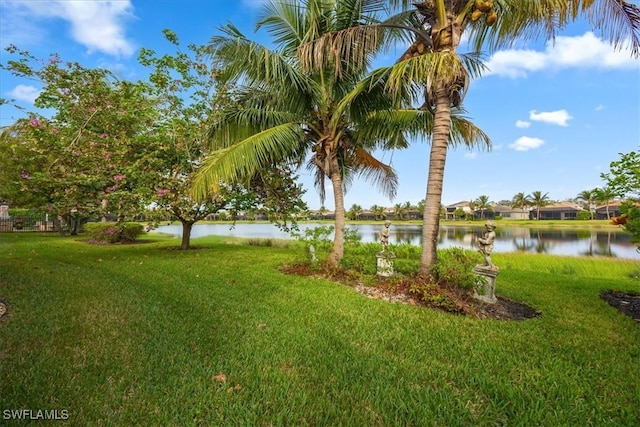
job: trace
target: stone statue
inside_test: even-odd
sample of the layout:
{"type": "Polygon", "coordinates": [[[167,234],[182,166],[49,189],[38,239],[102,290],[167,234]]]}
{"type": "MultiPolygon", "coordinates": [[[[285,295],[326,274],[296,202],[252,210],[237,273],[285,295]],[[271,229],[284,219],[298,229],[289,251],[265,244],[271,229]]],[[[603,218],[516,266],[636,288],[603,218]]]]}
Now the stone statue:
{"type": "Polygon", "coordinates": [[[479,245],[479,251],[483,254],[485,261],[484,267],[488,268],[493,269],[496,267],[492,263],[490,255],[493,249],[495,237],[496,235],[495,231],[496,225],[493,221],[487,221],[485,224],[486,231],[482,237],[478,239],[479,245]]]}
{"type": "Polygon", "coordinates": [[[389,242],[390,229],[389,228],[391,224],[391,221],[387,220],[384,222],[384,226],[380,232],[380,240],[382,247],[382,251],[383,253],[387,251],[387,249],[389,242]]]}

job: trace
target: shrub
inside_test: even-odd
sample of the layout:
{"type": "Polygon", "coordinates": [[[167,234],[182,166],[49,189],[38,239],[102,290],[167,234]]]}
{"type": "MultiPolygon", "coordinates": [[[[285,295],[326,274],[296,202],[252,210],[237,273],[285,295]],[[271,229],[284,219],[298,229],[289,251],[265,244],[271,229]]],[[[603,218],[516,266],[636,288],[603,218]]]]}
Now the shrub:
{"type": "Polygon", "coordinates": [[[92,241],[99,243],[111,244],[118,243],[132,243],[136,241],[141,234],[143,234],[143,225],[136,223],[92,223],[87,225],[87,231],[91,237],[92,241]]]}
{"type": "Polygon", "coordinates": [[[592,215],[591,212],[587,211],[581,211],[577,213],[576,218],[578,220],[590,220],[592,219],[592,215]]]}
{"type": "Polygon", "coordinates": [[[473,269],[478,262],[478,254],[474,251],[468,250],[458,247],[453,247],[439,251],[437,263],[432,267],[432,274],[437,282],[448,287],[456,287],[468,290],[473,289],[476,284],[477,278],[473,271],[473,269]]]}

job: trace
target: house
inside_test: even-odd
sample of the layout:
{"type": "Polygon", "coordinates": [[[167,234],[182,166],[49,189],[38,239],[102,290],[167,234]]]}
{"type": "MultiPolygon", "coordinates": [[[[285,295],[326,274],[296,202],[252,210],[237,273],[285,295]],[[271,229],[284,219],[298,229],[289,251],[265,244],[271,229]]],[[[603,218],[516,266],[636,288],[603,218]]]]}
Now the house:
{"type": "Polygon", "coordinates": [[[335,213],[334,211],[322,210],[310,210],[309,213],[310,213],[309,218],[312,220],[335,220],[335,213]]]}
{"type": "Polygon", "coordinates": [[[534,207],[530,212],[530,219],[551,220],[571,220],[576,219],[579,212],[584,211],[584,209],[578,205],[572,202],[563,201],[561,202],[553,203],[543,207],[539,208],[539,215],[538,213],[538,209],[534,207]]]}
{"type": "Polygon", "coordinates": [[[483,220],[481,219],[492,220],[498,217],[509,219],[513,219],[524,220],[529,219],[529,211],[521,208],[513,208],[509,206],[496,204],[486,209],[477,209],[473,211],[473,218],[476,220],[483,220]]]}
{"type": "Polygon", "coordinates": [[[471,207],[471,203],[467,201],[462,201],[464,202],[460,202],[450,205],[445,206],[446,213],[445,211],[445,219],[451,220],[452,219],[462,219],[458,216],[454,213],[460,209],[465,213],[469,215],[473,215],[473,211],[471,207]]]}
{"type": "Polygon", "coordinates": [[[608,204],[599,206],[596,207],[594,215],[594,219],[606,220],[621,215],[620,207],[622,203],[621,201],[615,201],[608,204]]]}

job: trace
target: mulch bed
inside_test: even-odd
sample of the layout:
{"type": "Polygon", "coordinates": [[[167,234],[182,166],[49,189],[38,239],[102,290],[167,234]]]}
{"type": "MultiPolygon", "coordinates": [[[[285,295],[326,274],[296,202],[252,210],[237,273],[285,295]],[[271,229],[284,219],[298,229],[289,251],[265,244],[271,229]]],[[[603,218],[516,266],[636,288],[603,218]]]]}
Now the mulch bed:
{"type": "Polygon", "coordinates": [[[359,276],[347,271],[326,269],[319,271],[311,269],[309,265],[282,266],[281,271],[286,274],[291,274],[329,279],[353,288],[358,292],[368,297],[393,302],[397,302],[412,305],[428,307],[453,313],[473,316],[479,318],[486,318],[517,321],[539,317],[543,314],[534,308],[522,303],[498,296],[498,301],[494,304],[488,304],[474,298],[469,293],[453,289],[447,289],[443,291],[451,298],[452,306],[451,310],[442,307],[433,305],[421,300],[409,291],[411,284],[411,278],[398,279],[394,278],[378,278],[375,286],[366,286],[362,284],[359,276]]]}
{"type": "MultiPolygon", "coordinates": [[[[434,306],[418,298],[409,291],[412,278],[392,279],[378,278],[374,286],[366,286],[361,281],[360,276],[350,272],[337,269],[313,269],[308,265],[282,266],[281,271],[286,274],[292,274],[304,276],[313,276],[331,280],[352,287],[358,292],[371,298],[443,310],[443,306],[434,306]]],[[[496,304],[488,304],[474,298],[469,294],[458,290],[448,289],[445,293],[451,297],[455,309],[446,311],[457,314],[470,315],[479,318],[484,318],[517,321],[540,317],[542,313],[529,305],[498,296],[496,304]]],[[[619,311],[631,317],[640,324],[640,294],[610,290],[601,293],[600,297],[619,311]]]]}
{"type": "Polygon", "coordinates": [[[609,290],[601,293],[600,297],[609,304],[621,312],[629,316],[640,324],[640,294],[620,292],[612,290],[609,290]]]}

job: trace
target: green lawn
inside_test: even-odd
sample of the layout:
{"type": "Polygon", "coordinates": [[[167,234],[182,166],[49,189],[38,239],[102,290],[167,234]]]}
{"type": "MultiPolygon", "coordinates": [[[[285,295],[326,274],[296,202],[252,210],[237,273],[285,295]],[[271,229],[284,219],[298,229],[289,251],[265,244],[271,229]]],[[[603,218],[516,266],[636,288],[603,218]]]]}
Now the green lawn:
{"type": "Polygon", "coordinates": [[[630,277],[639,267],[632,261],[517,254],[494,254],[494,262],[501,267],[496,293],[529,304],[543,312],[540,318],[519,322],[472,319],[423,308],[369,299],[344,286],[324,280],[282,275],[277,267],[294,259],[301,249],[242,245],[213,237],[193,241],[200,250],[176,251],[178,241],[159,236],[144,236],[152,243],[122,246],[92,246],[68,236],[0,233],[0,297],[10,312],[0,323],[0,425],[25,425],[25,421],[7,421],[8,410],[67,410],[69,425],[360,426],[464,426],[477,425],[542,426],[637,425],[640,415],[640,326],[599,299],[599,292],[608,288],[640,292],[640,281],[630,277]]]}

